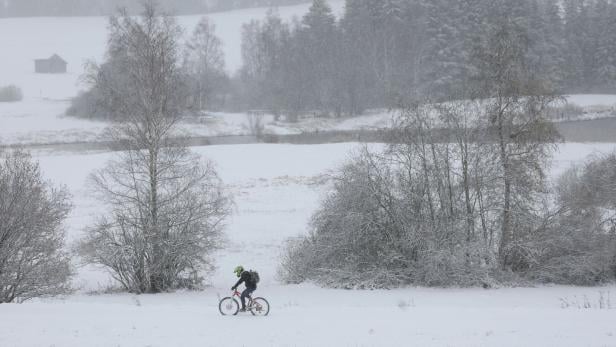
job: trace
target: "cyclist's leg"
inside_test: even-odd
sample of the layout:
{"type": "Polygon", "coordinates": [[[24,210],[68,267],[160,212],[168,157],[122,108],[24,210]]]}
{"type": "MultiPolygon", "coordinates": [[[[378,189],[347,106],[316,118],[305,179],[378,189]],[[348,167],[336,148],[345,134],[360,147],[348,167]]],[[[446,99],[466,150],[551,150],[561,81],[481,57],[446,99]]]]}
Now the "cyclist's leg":
{"type": "Polygon", "coordinates": [[[246,306],[245,301],[247,296],[248,297],[250,294],[250,289],[248,288],[246,288],[242,293],[240,297],[241,301],[241,309],[244,310],[245,310],[246,306]]]}
{"type": "Polygon", "coordinates": [[[242,293],[240,299],[241,299],[242,309],[245,309],[245,300],[246,298],[251,296],[252,292],[256,289],[252,288],[246,288],[242,293]]]}

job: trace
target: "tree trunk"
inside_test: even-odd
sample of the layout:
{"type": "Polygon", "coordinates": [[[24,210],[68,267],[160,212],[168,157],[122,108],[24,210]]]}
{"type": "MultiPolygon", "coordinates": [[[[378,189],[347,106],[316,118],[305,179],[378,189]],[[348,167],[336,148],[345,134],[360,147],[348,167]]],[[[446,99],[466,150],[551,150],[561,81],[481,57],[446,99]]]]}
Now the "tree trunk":
{"type": "Polygon", "coordinates": [[[500,156],[502,168],[504,190],[503,195],[502,225],[501,230],[501,236],[499,250],[499,260],[503,269],[506,269],[507,265],[507,248],[511,239],[511,176],[509,159],[507,151],[507,147],[506,136],[503,123],[502,114],[499,117],[499,132],[500,152],[500,156]]]}

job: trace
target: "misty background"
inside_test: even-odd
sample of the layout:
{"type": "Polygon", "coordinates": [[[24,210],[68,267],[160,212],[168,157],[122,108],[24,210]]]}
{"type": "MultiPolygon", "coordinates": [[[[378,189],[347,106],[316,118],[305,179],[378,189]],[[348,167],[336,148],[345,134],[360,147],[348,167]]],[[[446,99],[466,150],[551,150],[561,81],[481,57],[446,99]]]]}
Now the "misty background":
{"type": "MultiPolygon", "coordinates": [[[[139,0],[5,0],[0,2],[0,17],[50,16],[73,16],[96,15],[110,15],[117,7],[125,7],[132,13],[139,13],[143,1],[139,0]]],[[[160,0],[159,3],[174,14],[198,14],[202,13],[254,7],[290,5],[306,2],[301,0],[160,0]]]]}

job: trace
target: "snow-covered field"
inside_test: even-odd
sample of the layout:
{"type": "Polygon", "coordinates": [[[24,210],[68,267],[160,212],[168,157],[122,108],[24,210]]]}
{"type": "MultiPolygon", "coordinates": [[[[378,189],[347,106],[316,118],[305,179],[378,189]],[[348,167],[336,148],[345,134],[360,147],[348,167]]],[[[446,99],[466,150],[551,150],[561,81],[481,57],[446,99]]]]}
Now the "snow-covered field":
{"type": "Polygon", "coordinates": [[[223,317],[217,313],[217,298],[215,292],[144,296],[77,297],[65,302],[28,304],[23,306],[3,305],[0,315],[0,345],[5,346],[77,346],[99,347],[116,346],[302,346],[543,346],[616,346],[616,310],[580,309],[564,309],[560,307],[559,297],[586,296],[597,299],[600,290],[610,289],[567,288],[506,289],[497,291],[416,289],[366,292],[348,292],[305,287],[267,288],[259,291],[271,300],[273,307],[270,316],[257,318],[249,316],[223,317]]]}
{"type": "MultiPolygon", "coordinates": [[[[289,286],[279,284],[275,276],[282,244],[286,238],[307,233],[307,221],[328,189],[328,174],[345,160],[359,144],[301,145],[253,145],[195,147],[198,153],[215,161],[221,176],[235,197],[235,213],[228,223],[225,246],[216,257],[218,269],[209,279],[209,286],[205,291],[156,295],[87,295],[89,291],[105,288],[109,283],[108,277],[101,269],[79,268],[76,282],[78,294],[62,299],[37,300],[20,305],[0,305],[0,346],[329,346],[616,346],[616,310],[565,308],[561,306],[563,299],[583,305],[585,301],[598,306],[600,294],[610,292],[612,303],[616,309],[616,286],[602,288],[550,287],[491,290],[475,289],[432,289],[412,288],[387,291],[350,291],[322,289],[309,284],[289,286]],[[263,280],[257,293],[268,298],[273,306],[268,318],[255,318],[250,316],[222,317],[217,311],[218,296],[227,294],[234,281],[233,268],[237,263],[259,270],[263,280]]],[[[35,154],[47,178],[68,187],[74,196],[75,208],[68,222],[69,242],[79,239],[83,228],[101,208],[88,192],[85,182],[89,173],[104,164],[110,157],[109,153],[35,154]]],[[[616,150],[616,144],[564,144],[556,157],[552,175],[557,175],[589,154],[616,150]]]]}

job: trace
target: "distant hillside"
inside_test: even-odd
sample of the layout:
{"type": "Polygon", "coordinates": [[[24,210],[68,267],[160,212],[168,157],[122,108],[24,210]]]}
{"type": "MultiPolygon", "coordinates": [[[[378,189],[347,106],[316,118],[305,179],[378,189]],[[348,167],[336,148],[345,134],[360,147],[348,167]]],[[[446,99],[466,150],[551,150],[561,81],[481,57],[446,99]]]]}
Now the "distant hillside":
{"type": "MultiPolygon", "coordinates": [[[[0,0],[0,17],[21,17],[44,16],[72,16],[105,15],[112,13],[117,7],[126,7],[131,13],[137,13],[141,7],[141,0],[47,0],[43,2],[39,0],[0,0]]],[[[309,2],[309,0],[157,0],[163,7],[174,14],[195,14],[245,8],[256,7],[291,5],[309,2]]]]}

